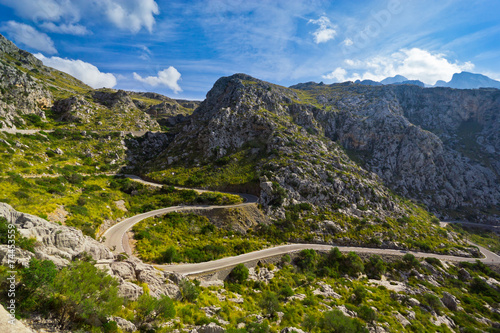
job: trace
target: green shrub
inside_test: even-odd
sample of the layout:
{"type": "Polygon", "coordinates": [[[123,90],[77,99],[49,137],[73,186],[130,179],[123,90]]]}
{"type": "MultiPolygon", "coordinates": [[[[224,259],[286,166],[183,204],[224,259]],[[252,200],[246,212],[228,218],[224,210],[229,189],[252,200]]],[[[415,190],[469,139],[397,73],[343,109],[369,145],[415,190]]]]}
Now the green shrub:
{"type": "Polygon", "coordinates": [[[439,314],[440,313],[440,309],[444,306],[443,305],[439,297],[431,293],[427,293],[423,295],[423,296],[425,303],[431,309],[435,311],[439,314]]]}
{"type": "Polygon", "coordinates": [[[361,304],[364,300],[366,297],[368,293],[366,289],[364,287],[358,286],[354,288],[352,297],[351,298],[352,303],[357,304],[361,304]]]}
{"type": "Polygon", "coordinates": [[[120,309],[123,301],[118,295],[118,284],[117,280],[98,268],[96,268],[92,262],[81,261],[77,261],[64,268],[59,272],[54,280],[55,298],[55,303],[63,328],[68,321],[89,320],[96,318],[106,321],[106,317],[115,313],[120,309]]]}
{"type": "Polygon", "coordinates": [[[174,246],[171,246],[167,248],[163,253],[162,261],[166,263],[170,263],[178,261],[179,259],[178,255],[177,250],[174,246]]]}
{"type": "Polygon", "coordinates": [[[436,258],[432,257],[427,257],[426,259],[425,257],[425,261],[430,264],[435,266],[439,266],[442,267],[442,264],[440,260],[436,258]]]}
{"type": "Polygon", "coordinates": [[[352,333],[364,333],[368,331],[359,320],[353,319],[346,316],[339,310],[332,310],[324,313],[322,318],[320,318],[319,323],[319,327],[321,328],[321,332],[328,332],[335,333],[339,332],[352,333]]]}
{"type": "Polygon", "coordinates": [[[418,260],[413,254],[407,253],[401,258],[408,268],[414,268],[419,267],[420,264],[418,260]]]}
{"type": "Polygon", "coordinates": [[[195,283],[198,281],[193,282],[189,280],[185,279],[179,283],[179,288],[180,286],[182,296],[182,300],[189,302],[195,302],[198,297],[200,293],[199,283],[195,283]]]}
{"type": "Polygon", "coordinates": [[[375,311],[370,307],[366,305],[361,305],[357,310],[358,317],[364,320],[369,323],[372,323],[377,320],[377,315],[375,311]]]}
{"type": "Polygon", "coordinates": [[[315,268],[316,262],[316,251],[315,251],[311,249],[303,249],[305,250],[301,250],[298,256],[295,260],[295,264],[303,271],[311,271],[315,268]]]}
{"type": "Polygon", "coordinates": [[[346,256],[344,260],[344,265],[340,268],[342,268],[342,271],[351,276],[355,276],[359,273],[362,273],[364,270],[364,266],[363,262],[359,256],[355,253],[353,252],[349,252],[347,256],[346,256]]]}
{"type": "Polygon", "coordinates": [[[138,326],[142,328],[146,326],[146,324],[154,325],[161,322],[174,317],[176,312],[173,301],[167,296],[163,295],[158,298],[153,297],[146,293],[142,294],[137,301],[136,313],[135,320],[138,326]]]}
{"type": "Polygon", "coordinates": [[[238,265],[234,267],[229,276],[230,281],[232,281],[236,283],[242,283],[248,279],[249,274],[249,270],[246,266],[242,264],[238,264],[238,265]]]}
{"type": "Polygon", "coordinates": [[[276,293],[269,291],[264,291],[261,298],[259,302],[259,306],[262,308],[264,313],[271,317],[277,312],[281,310],[281,305],[276,293]]]}

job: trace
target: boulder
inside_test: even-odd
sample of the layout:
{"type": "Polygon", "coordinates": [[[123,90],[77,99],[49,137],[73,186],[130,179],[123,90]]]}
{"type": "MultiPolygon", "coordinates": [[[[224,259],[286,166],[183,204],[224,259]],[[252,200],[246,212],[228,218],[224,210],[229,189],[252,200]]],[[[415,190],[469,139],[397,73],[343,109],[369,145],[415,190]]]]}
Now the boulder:
{"type": "Polygon", "coordinates": [[[143,293],[143,289],[139,286],[135,284],[130,282],[124,281],[119,286],[119,296],[120,296],[133,301],[137,300],[143,293]]]}
{"type": "Polygon", "coordinates": [[[130,263],[121,261],[123,262],[112,262],[110,266],[113,273],[113,274],[122,278],[125,280],[135,280],[136,278],[135,272],[133,267],[130,263]]]}
{"type": "Polygon", "coordinates": [[[52,260],[58,266],[64,266],[70,261],[86,253],[96,260],[107,259],[114,259],[113,253],[104,245],[88,236],[83,235],[82,231],[72,227],[63,226],[55,223],[50,222],[36,216],[16,211],[9,205],[5,203],[0,203],[0,215],[6,218],[8,222],[14,224],[21,235],[28,238],[35,237],[40,245],[35,247],[35,254],[41,259],[52,260]]]}
{"type": "Polygon", "coordinates": [[[455,296],[445,291],[444,293],[443,291],[443,296],[441,299],[442,303],[449,309],[453,311],[456,311],[458,307],[458,303],[460,302],[455,296]]]}
{"type": "Polygon", "coordinates": [[[199,333],[221,333],[225,332],[225,329],[218,325],[212,322],[212,323],[204,325],[196,330],[199,333]]]}
{"type": "Polygon", "coordinates": [[[125,319],[120,317],[113,316],[109,319],[116,322],[119,329],[120,328],[122,331],[127,332],[132,332],[137,331],[137,327],[131,322],[125,319]]]}
{"type": "Polygon", "coordinates": [[[283,328],[280,332],[281,333],[304,333],[306,332],[302,330],[294,327],[285,327],[287,328],[283,328]]]}
{"type": "Polygon", "coordinates": [[[401,313],[397,312],[394,313],[394,318],[399,322],[405,327],[411,324],[409,320],[402,315],[401,313]]]}
{"type": "Polygon", "coordinates": [[[26,250],[21,249],[16,247],[10,259],[9,256],[9,250],[8,245],[0,245],[0,264],[6,266],[12,262],[16,265],[24,266],[25,267],[29,266],[29,262],[31,258],[36,256],[34,254],[26,250]]]}
{"type": "Polygon", "coordinates": [[[313,294],[316,295],[320,295],[326,298],[331,298],[340,299],[342,296],[337,293],[333,290],[331,286],[323,282],[319,282],[318,284],[320,287],[320,288],[313,291],[313,294]]]}

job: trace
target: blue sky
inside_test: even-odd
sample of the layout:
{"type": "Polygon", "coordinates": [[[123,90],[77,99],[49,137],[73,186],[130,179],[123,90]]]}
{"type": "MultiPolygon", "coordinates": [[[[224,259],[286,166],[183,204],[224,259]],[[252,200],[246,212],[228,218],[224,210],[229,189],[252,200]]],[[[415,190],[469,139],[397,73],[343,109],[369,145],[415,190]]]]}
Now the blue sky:
{"type": "Polygon", "coordinates": [[[246,73],[261,79],[286,86],[309,81],[330,83],[358,79],[381,79],[399,74],[431,84],[438,80],[449,81],[453,73],[465,70],[500,79],[500,1],[488,0],[393,0],[283,1],[235,0],[179,1],[147,0],[0,0],[0,32],[19,46],[33,53],[48,65],[68,72],[94,87],[113,87],[117,89],[158,92],[174,98],[203,99],[217,78],[235,73],[246,73]]]}

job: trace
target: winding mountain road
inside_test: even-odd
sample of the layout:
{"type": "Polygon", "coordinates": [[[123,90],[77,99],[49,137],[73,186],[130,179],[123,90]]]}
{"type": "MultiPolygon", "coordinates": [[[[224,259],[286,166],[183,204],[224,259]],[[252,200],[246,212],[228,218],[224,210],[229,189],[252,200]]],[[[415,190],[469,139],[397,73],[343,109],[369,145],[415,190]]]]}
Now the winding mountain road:
{"type": "MultiPolygon", "coordinates": [[[[412,254],[416,257],[431,257],[447,261],[472,262],[479,260],[485,263],[494,264],[500,264],[500,256],[499,256],[483,247],[473,244],[478,247],[484,257],[480,259],[413,251],[375,248],[355,247],[319,244],[287,244],[240,255],[207,262],[192,264],[162,265],[156,266],[166,271],[176,272],[186,275],[197,274],[232,267],[238,264],[299,251],[304,249],[323,250],[329,250],[336,246],[341,252],[349,252],[366,253],[382,255],[393,255],[402,256],[408,253],[412,254]]],[[[128,254],[132,254],[129,244],[127,232],[133,225],[149,217],[157,216],[176,211],[183,211],[204,209],[225,208],[241,207],[256,204],[258,198],[252,195],[246,194],[238,194],[246,200],[244,203],[234,205],[216,206],[201,205],[191,206],[177,206],[160,209],[137,215],[127,219],[115,225],[107,230],[104,234],[105,240],[105,244],[112,249],[116,253],[124,252],[128,254]]],[[[122,175],[141,183],[153,186],[162,186],[164,185],[146,181],[135,175],[122,175]]],[[[206,190],[193,189],[199,192],[206,192],[206,190]]]]}

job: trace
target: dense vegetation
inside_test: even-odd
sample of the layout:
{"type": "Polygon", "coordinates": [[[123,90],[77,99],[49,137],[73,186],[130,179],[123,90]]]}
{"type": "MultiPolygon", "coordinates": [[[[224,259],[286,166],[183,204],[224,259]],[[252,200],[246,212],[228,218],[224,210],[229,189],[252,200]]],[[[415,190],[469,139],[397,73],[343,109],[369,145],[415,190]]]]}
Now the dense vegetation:
{"type": "Polygon", "coordinates": [[[62,176],[55,177],[33,178],[24,178],[17,174],[12,174],[6,178],[0,179],[0,201],[8,203],[17,210],[62,222],[68,225],[77,227],[87,234],[94,237],[99,233],[99,229],[106,220],[115,220],[140,213],[161,208],[183,204],[213,204],[217,205],[232,204],[241,202],[241,198],[234,195],[206,192],[199,194],[192,190],[177,190],[172,187],[151,187],[129,179],[117,176],[82,176],[78,174],[65,172],[62,176]],[[52,215],[58,212],[68,214],[62,219],[52,215]]]}
{"type": "Polygon", "coordinates": [[[202,288],[197,300],[197,307],[187,305],[178,308],[179,323],[175,327],[179,328],[194,322],[199,324],[214,321],[227,324],[230,328],[227,332],[274,332],[286,327],[294,326],[309,332],[367,332],[369,327],[380,326],[391,331],[406,332],[452,332],[446,325],[434,325],[437,316],[449,316],[464,332],[474,332],[478,329],[495,332],[487,323],[478,319],[484,317],[498,322],[500,316],[497,312],[499,291],[484,282],[484,278],[492,277],[498,279],[499,275],[491,271],[483,263],[450,265],[431,258],[421,261],[409,254],[402,259],[387,261],[375,255],[364,259],[353,253],[343,254],[334,248],[330,253],[321,254],[308,250],[301,251],[292,261],[286,255],[278,265],[279,270],[272,264],[259,265],[250,271],[271,270],[275,276],[267,282],[245,279],[245,271],[239,266],[234,269],[222,290],[218,287],[202,288]],[[461,308],[450,310],[440,300],[445,291],[455,295],[461,308]],[[215,315],[206,319],[204,309],[215,309],[215,315]],[[407,318],[414,318],[406,324],[396,317],[396,312],[407,318]],[[463,274],[471,274],[470,280],[463,274]],[[400,288],[406,284],[409,288],[400,288]]]}
{"type": "Polygon", "coordinates": [[[258,250],[270,244],[256,236],[247,236],[214,226],[206,217],[193,214],[169,213],[164,216],[146,219],[137,224],[132,228],[136,242],[135,249],[140,257],[146,261],[160,263],[185,262],[200,262],[212,260],[227,256],[237,255],[258,250]]]}
{"type": "MultiPolygon", "coordinates": [[[[61,329],[78,330],[89,330],[93,332],[118,332],[116,322],[111,319],[113,315],[122,315],[135,312],[134,321],[139,328],[144,328],[147,324],[155,326],[161,321],[171,318],[176,314],[173,301],[166,296],[155,298],[149,295],[146,289],[144,294],[135,302],[127,301],[118,295],[118,281],[93,265],[96,263],[85,257],[80,260],[73,261],[70,265],[58,271],[51,261],[32,258],[29,267],[20,269],[20,283],[18,288],[16,301],[18,309],[16,316],[28,315],[34,311],[45,314],[55,315],[55,322],[61,329]]],[[[8,273],[4,267],[0,266],[1,280],[3,284],[8,273]]],[[[7,300],[6,289],[2,288],[1,300],[7,300]]]]}
{"type": "Polygon", "coordinates": [[[117,172],[122,167],[126,147],[122,142],[125,138],[118,132],[110,132],[102,133],[62,130],[57,130],[50,132],[42,132],[32,135],[0,133],[0,176],[7,176],[10,172],[25,175],[55,174],[68,173],[92,174],[106,172],[117,172]]]}

